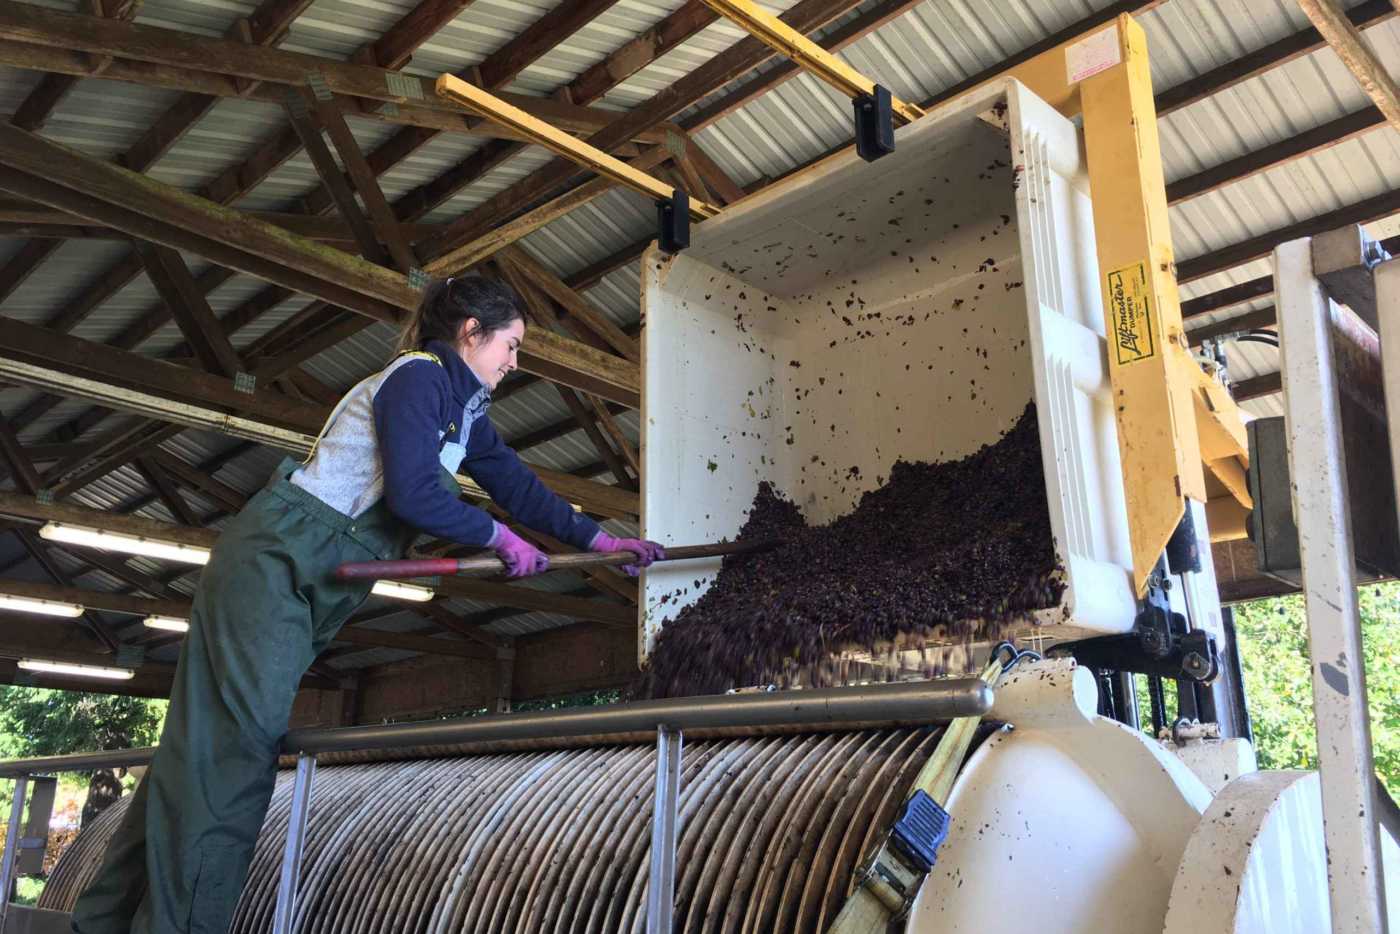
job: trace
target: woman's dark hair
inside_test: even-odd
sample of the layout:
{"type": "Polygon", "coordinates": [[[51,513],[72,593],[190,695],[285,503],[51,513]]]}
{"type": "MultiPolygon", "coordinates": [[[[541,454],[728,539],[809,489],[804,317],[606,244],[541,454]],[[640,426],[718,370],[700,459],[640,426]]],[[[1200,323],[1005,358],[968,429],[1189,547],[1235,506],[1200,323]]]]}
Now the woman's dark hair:
{"type": "Polygon", "coordinates": [[[489,334],[509,326],[513,321],[524,318],[521,300],[514,290],[502,282],[475,275],[469,275],[431,281],[425,290],[421,303],[402,331],[397,352],[421,350],[429,340],[455,341],[462,322],[474,317],[479,324],[470,334],[489,334]]]}

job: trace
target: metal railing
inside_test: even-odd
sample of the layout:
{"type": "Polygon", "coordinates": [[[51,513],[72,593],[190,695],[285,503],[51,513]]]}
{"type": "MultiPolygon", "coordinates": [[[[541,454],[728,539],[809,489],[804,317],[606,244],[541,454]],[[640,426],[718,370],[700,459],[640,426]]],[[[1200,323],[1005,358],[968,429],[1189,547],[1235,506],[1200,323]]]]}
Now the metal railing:
{"type": "MultiPolygon", "coordinates": [[[[970,678],[778,692],[766,692],[683,698],[596,707],[397,724],[292,731],[283,739],[282,753],[298,757],[273,928],[274,934],[290,934],[296,909],[301,858],[318,757],[327,754],[397,750],[425,756],[455,752],[484,751],[525,743],[576,745],[642,741],[654,736],[657,743],[656,801],[652,824],[652,873],[647,896],[647,932],[669,932],[672,910],[683,733],[695,738],[756,732],[809,732],[823,730],[927,725],[989,712],[994,692],[980,679],[970,678]]],[[[0,761],[0,778],[17,782],[0,868],[0,932],[4,927],[29,777],[40,774],[124,767],[151,763],[156,747],[0,761]]]]}

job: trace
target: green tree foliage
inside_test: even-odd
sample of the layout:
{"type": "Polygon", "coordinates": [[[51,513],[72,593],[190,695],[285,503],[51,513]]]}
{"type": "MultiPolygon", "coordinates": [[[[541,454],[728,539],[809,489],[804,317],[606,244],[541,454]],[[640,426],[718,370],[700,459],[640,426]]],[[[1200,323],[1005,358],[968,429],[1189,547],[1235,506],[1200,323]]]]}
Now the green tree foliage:
{"type": "MultiPolygon", "coordinates": [[[[20,686],[0,686],[0,757],[6,758],[65,754],[103,749],[116,749],[156,744],[168,704],[166,700],[71,692],[20,686]]],[[[11,783],[0,781],[0,808],[7,808],[11,797],[11,783]]]]}
{"type": "MultiPolygon", "coordinates": [[[[1313,716],[1307,623],[1302,598],[1294,596],[1236,606],[1234,617],[1249,710],[1260,769],[1316,768],[1316,738],[1313,716]]],[[[1376,771],[1394,796],[1400,796],[1400,584],[1364,585],[1359,592],[1363,643],[1376,771]]]]}
{"type": "Polygon", "coordinates": [[[21,756],[55,755],[102,749],[116,749],[153,744],[157,741],[168,701],[102,694],[80,693],[28,687],[0,687],[0,753],[8,757],[21,756]]]}

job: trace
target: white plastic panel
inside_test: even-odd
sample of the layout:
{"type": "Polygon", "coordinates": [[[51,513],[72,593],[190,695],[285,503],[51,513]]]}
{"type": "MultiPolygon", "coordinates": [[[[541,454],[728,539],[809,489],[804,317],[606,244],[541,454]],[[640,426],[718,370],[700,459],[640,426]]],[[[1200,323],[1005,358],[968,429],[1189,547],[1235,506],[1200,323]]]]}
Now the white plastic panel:
{"type": "Polygon", "coordinates": [[[1228,784],[1208,807],[1182,858],[1165,922],[1165,934],[1320,934],[1332,931],[1318,774],[1312,771],[1265,771],[1242,776],[1228,784]]]}
{"type": "MultiPolygon", "coordinates": [[[[1054,533],[1069,585],[1062,607],[1041,615],[1056,637],[1128,630],[1134,615],[1116,433],[1109,397],[1087,183],[1074,126],[1015,82],[1009,81],[937,110],[899,131],[897,152],[871,165],[850,154],[789,179],[695,229],[691,247],[674,259],[651,252],[643,263],[644,341],[644,448],[643,521],[646,536],[673,544],[712,541],[736,535],[760,481],[767,480],[800,505],[809,522],[823,523],[852,509],[862,494],[884,483],[895,460],[955,460],[997,440],[1036,399],[1054,533]]],[[[718,570],[718,560],[654,567],[644,576],[642,651],[660,627],[700,595],[718,570]]]]}
{"type": "Polygon", "coordinates": [[[993,717],[1012,724],[983,743],[964,766],[946,805],[952,820],[950,833],[911,910],[907,931],[917,934],[1161,934],[1176,871],[1211,793],[1182,762],[1143,734],[1095,714],[1097,693],[1091,673],[1068,660],[1059,659],[1019,667],[997,687],[993,717]]]}

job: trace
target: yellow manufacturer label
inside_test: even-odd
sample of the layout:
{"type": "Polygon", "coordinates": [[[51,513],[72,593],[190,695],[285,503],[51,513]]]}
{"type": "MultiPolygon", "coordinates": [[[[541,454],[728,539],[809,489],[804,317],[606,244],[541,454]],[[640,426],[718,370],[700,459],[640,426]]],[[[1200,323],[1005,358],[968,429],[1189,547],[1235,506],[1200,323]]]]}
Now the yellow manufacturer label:
{"type": "Polygon", "coordinates": [[[1156,352],[1153,341],[1150,294],[1145,264],[1140,262],[1111,271],[1107,275],[1108,295],[1113,325],[1112,338],[1116,348],[1116,361],[1120,365],[1151,358],[1156,352]]]}

